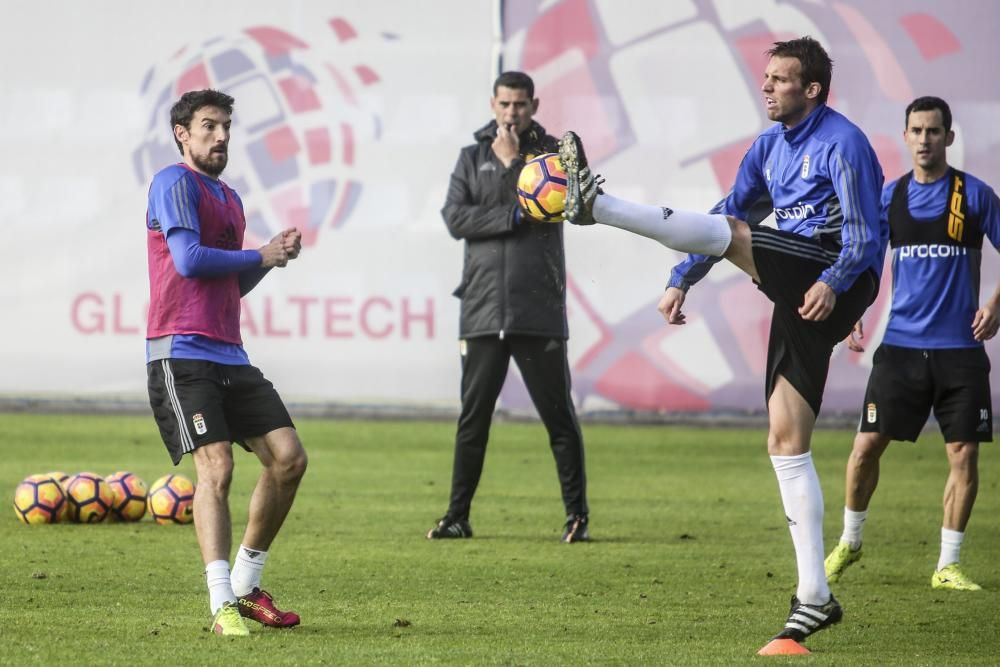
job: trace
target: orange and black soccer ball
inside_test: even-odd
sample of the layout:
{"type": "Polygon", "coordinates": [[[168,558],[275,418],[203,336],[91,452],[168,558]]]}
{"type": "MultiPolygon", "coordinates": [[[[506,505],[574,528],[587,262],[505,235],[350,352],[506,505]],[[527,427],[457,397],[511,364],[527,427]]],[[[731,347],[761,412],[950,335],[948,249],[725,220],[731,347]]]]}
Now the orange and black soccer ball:
{"type": "Polygon", "coordinates": [[[65,511],[66,501],[64,492],[58,481],[48,475],[36,474],[26,478],[16,487],[13,500],[13,507],[20,521],[32,525],[51,523],[59,521],[65,511]]]}
{"type": "Polygon", "coordinates": [[[82,472],[71,477],[66,485],[67,515],[70,521],[77,523],[93,523],[103,521],[109,514],[113,500],[113,494],[108,484],[101,476],[91,472],[82,472]]]}
{"type": "Polygon", "coordinates": [[[110,515],[113,520],[130,522],[140,520],[145,515],[147,507],[148,489],[146,483],[136,475],[127,471],[119,471],[108,476],[106,480],[112,492],[113,498],[110,515]]]}
{"type": "Polygon", "coordinates": [[[185,476],[177,474],[170,474],[157,479],[150,488],[147,503],[149,513],[157,523],[165,525],[174,524],[189,524],[193,522],[193,501],[195,486],[193,482],[185,476]]]}
{"type": "Polygon", "coordinates": [[[521,209],[528,215],[536,220],[544,222],[561,222],[566,198],[567,181],[565,172],[557,154],[547,153],[530,160],[523,167],[517,180],[517,196],[521,209]]]}

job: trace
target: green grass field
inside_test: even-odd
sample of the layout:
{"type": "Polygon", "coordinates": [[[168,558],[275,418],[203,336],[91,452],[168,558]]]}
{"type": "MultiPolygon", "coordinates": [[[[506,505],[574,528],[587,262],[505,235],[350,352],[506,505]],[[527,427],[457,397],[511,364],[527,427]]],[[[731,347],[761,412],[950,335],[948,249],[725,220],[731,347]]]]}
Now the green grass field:
{"type": "MultiPolygon", "coordinates": [[[[207,599],[193,528],[157,526],[147,518],[136,524],[24,526],[16,518],[9,502],[18,481],[30,473],[131,470],[150,482],[173,469],[150,417],[0,414],[0,485],[8,505],[0,517],[0,664],[20,665],[253,664],[672,665],[788,662],[785,658],[757,658],[754,653],[782,626],[795,582],[794,556],[761,431],[585,425],[593,542],[574,546],[559,543],[563,515],[554,466],[541,425],[496,424],[472,517],[474,540],[431,542],[422,537],[446,507],[452,452],[453,424],[301,420],[298,427],[310,453],[310,467],[291,515],[272,550],[263,582],[280,604],[301,612],[303,626],[287,632],[253,627],[249,640],[210,635],[207,599]]],[[[999,663],[1000,517],[996,445],[982,449],[980,494],[963,550],[963,567],[987,589],[980,593],[936,592],[928,584],[938,553],[942,489],[948,469],[939,436],[930,430],[917,445],[894,444],[883,460],[882,479],[866,528],[866,555],[834,589],[845,608],[844,623],[809,640],[813,656],[792,659],[817,665],[942,665],[999,663]]],[[[853,434],[845,431],[819,431],[813,448],[826,496],[828,549],[840,534],[844,467],[853,434]]],[[[238,451],[232,497],[235,527],[241,531],[257,459],[238,451]]],[[[178,470],[193,477],[192,463],[186,459],[178,470]]]]}

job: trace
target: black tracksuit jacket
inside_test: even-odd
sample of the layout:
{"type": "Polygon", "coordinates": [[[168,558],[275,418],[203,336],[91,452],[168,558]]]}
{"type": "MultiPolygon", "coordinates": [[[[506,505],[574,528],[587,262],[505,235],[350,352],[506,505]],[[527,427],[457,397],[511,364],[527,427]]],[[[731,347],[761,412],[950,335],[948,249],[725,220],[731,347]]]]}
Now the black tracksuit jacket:
{"type": "Polygon", "coordinates": [[[461,282],[453,294],[461,299],[460,338],[469,338],[493,335],[532,335],[566,339],[568,335],[566,315],[566,275],[562,224],[542,223],[519,218],[515,183],[525,161],[543,153],[558,152],[558,139],[546,134],[542,126],[535,122],[520,136],[521,156],[505,168],[492,151],[491,145],[496,136],[497,124],[492,121],[474,133],[476,143],[463,148],[453,171],[442,215],[452,237],[465,240],[464,264],[461,282]]]}

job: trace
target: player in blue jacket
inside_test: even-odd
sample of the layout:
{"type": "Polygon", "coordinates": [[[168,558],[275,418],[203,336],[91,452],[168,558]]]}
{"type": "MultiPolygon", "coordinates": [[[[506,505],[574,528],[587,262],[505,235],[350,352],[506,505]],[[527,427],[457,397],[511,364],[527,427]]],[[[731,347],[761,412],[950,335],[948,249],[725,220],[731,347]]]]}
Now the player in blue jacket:
{"type": "MultiPolygon", "coordinates": [[[[883,189],[880,214],[891,230],[893,293],[888,324],[880,347],[875,351],[859,427],[846,470],[844,531],[839,543],[825,560],[828,581],[837,582],[846,568],[861,557],[862,529],[879,477],[879,460],[891,440],[916,441],[932,408],[946,443],[950,472],[945,487],[940,557],[931,579],[932,588],[971,591],[982,588],[959,569],[959,552],[978,489],[978,444],[992,440],[990,365],[983,343],[997,334],[1000,308],[1000,286],[982,307],[979,303],[983,237],[1000,249],[1000,201],[994,191],[978,179],[949,166],[945,151],[954,141],[951,110],[945,101],[936,97],[920,97],[906,107],[904,139],[912,154],[913,170],[883,189]]],[[[854,336],[847,340],[852,349],[863,350],[854,336]]]]}
{"type": "Polygon", "coordinates": [[[785,626],[775,639],[799,642],[811,634],[842,620],[842,609],[828,587],[823,567],[823,496],[810,451],[811,435],[820,407],[833,346],[845,338],[876,295],[888,232],[881,230],[877,206],[884,177],[874,152],[863,132],[827,104],[833,63],[818,41],[807,37],[773,44],[761,89],[768,118],[779,123],[758,136],[742,161],[732,192],[709,214],[632,203],[602,193],[585,157],[579,137],[568,131],[560,141],[560,157],[569,177],[565,218],[578,224],[603,223],[653,238],[669,248],[695,254],[675,268],[659,308],[669,324],[684,324],[682,308],[687,289],[707,272],[712,262],[724,257],[748,274],[774,304],[767,360],[766,397],[769,414],[768,450],[775,470],[795,550],[798,569],[798,585],[785,626]],[[751,217],[751,208],[769,196],[779,229],[760,226],[751,217]]]}

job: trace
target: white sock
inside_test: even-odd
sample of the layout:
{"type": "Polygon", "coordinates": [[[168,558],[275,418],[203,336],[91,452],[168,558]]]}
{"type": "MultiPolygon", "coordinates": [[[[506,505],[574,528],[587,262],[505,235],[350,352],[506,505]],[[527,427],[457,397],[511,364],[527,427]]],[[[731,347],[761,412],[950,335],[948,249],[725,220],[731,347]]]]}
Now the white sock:
{"type": "Polygon", "coordinates": [[[207,563],[205,570],[210,599],[210,605],[212,616],[216,614],[224,602],[236,603],[237,599],[234,594],[230,578],[229,563],[223,559],[207,563]]]}
{"type": "Polygon", "coordinates": [[[260,588],[261,576],[268,552],[251,549],[241,544],[236,556],[232,572],[232,585],[234,593],[238,596],[242,596],[251,592],[255,588],[260,588]]]}
{"type": "Polygon", "coordinates": [[[822,492],[810,451],[796,456],[770,456],[777,477],[781,496],[795,550],[798,573],[797,596],[802,603],[817,605],[826,603],[830,597],[830,590],[826,580],[824,568],[823,523],[824,506],[822,492]]]}
{"type": "Polygon", "coordinates": [[[863,527],[868,511],[852,511],[845,506],[844,511],[844,529],[840,541],[848,543],[851,549],[856,551],[861,547],[863,527]]]}
{"type": "Polygon", "coordinates": [[[721,257],[730,245],[732,234],[726,216],[679,210],[675,211],[665,207],[634,203],[607,195],[597,195],[592,214],[597,222],[629,231],[655,240],[669,248],[682,252],[702,254],[721,257]]]}
{"type": "Polygon", "coordinates": [[[958,563],[960,550],[964,537],[964,532],[955,531],[942,527],[941,532],[941,549],[937,569],[940,570],[948,565],[958,563]]]}

